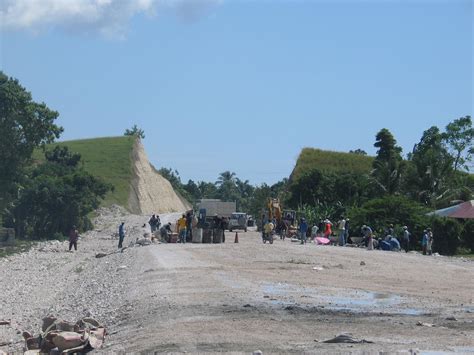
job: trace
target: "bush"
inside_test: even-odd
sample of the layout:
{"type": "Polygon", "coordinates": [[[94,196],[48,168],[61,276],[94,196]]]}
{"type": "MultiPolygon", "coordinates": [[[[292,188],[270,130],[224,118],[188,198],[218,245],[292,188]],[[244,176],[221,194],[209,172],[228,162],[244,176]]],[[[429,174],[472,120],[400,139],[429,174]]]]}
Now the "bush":
{"type": "Polygon", "coordinates": [[[474,220],[470,220],[466,221],[463,227],[462,236],[462,240],[463,246],[470,249],[471,253],[474,253],[474,220]]]}
{"type": "Polygon", "coordinates": [[[360,230],[361,226],[365,224],[370,226],[374,231],[383,232],[389,224],[393,224],[397,235],[401,234],[402,226],[407,225],[412,235],[412,243],[417,244],[421,238],[422,232],[428,224],[429,219],[426,215],[427,211],[422,205],[407,198],[402,196],[387,196],[382,198],[368,201],[359,208],[354,208],[349,211],[348,215],[351,220],[352,230],[356,231],[360,230]]]}
{"type": "Polygon", "coordinates": [[[433,251],[445,255],[452,255],[456,254],[457,250],[461,243],[461,239],[462,227],[460,223],[456,220],[451,218],[445,218],[435,217],[432,221],[432,227],[434,240],[433,243],[433,251]]]}
{"type": "Polygon", "coordinates": [[[72,225],[76,225],[79,230],[86,230],[93,227],[87,215],[99,206],[100,201],[111,188],[111,186],[92,176],[79,166],[80,157],[70,153],[66,147],[61,147],[50,153],[46,152],[47,162],[34,168],[30,173],[22,189],[19,193],[18,199],[14,201],[4,215],[5,224],[15,228],[16,234],[19,238],[42,239],[61,238],[61,235],[67,235],[72,225]]]}

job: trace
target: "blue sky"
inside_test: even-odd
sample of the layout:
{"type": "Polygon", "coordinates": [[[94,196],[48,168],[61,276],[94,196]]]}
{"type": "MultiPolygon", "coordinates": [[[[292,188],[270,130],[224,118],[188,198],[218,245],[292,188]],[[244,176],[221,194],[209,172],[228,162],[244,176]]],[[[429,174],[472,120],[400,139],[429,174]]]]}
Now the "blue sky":
{"type": "Polygon", "coordinates": [[[473,10],[471,1],[309,1],[118,0],[45,0],[39,5],[32,0],[8,0],[0,9],[3,16],[0,43],[0,67],[6,74],[18,78],[36,99],[61,112],[59,123],[66,129],[61,140],[120,135],[135,123],[146,131],[144,143],[151,162],[157,167],[172,167],[180,172],[182,179],[215,181],[220,172],[230,170],[253,183],[274,183],[290,174],[301,149],[307,146],[339,151],[361,148],[372,154],[375,134],[383,127],[390,129],[407,154],[425,130],[434,124],[440,127],[461,116],[473,114],[473,10]],[[56,2],[66,6],[77,4],[75,8],[58,8],[56,2]]]}

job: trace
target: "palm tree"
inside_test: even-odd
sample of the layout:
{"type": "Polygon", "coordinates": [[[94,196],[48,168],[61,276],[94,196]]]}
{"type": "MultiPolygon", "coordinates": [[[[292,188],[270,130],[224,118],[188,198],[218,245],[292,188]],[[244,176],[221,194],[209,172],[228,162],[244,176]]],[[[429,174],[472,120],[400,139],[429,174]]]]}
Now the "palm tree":
{"type": "Polygon", "coordinates": [[[229,183],[235,184],[236,176],[236,175],[234,172],[227,171],[220,173],[220,174],[216,182],[216,185],[221,186],[225,184],[231,182],[229,183]]]}

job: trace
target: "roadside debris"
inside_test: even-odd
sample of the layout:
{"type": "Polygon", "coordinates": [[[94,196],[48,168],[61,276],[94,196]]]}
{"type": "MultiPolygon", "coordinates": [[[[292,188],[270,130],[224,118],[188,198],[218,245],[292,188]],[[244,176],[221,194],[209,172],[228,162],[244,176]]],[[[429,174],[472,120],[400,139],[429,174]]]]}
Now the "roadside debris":
{"type": "Polygon", "coordinates": [[[456,319],[454,316],[450,316],[446,318],[446,320],[451,321],[457,321],[457,317],[456,319]]]}
{"type": "Polygon", "coordinates": [[[0,325],[10,325],[11,323],[11,321],[9,320],[0,320],[0,325]]]}
{"type": "Polygon", "coordinates": [[[25,331],[23,334],[29,353],[56,354],[59,352],[63,354],[80,353],[85,353],[102,347],[106,333],[106,329],[94,319],[89,317],[78,320],[75,324],[58,319],[52,316],[43,318],[42,331],[40,335],[34,336],[30,333],[25,331]]]}
{"type": "Polygon", "coordinates": [[[366,265],[365,261],[361,261],[360,264],[361,266],[365,266],[366,265]]]}
{"type": "Polygon", "coordinates": [[[351,333],[343,333],[331,339],[323,341],[323,343],[374,343],[371,341],[369,341],[365,339],[357,339],[353,337],[351,333]]]}
{"type": "Polygon", "coordinates": [[[415,324],[418,326],[433,327],[435,326],[435,324],[429,323],[425,323],[423,322],[419,321],[415,324]]]}

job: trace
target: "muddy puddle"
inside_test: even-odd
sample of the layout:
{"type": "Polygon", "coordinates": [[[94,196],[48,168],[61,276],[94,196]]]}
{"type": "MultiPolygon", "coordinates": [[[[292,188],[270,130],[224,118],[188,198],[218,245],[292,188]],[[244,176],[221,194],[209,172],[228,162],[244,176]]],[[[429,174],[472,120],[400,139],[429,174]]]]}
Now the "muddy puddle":
{"type": "Polygon", "coordinates": [[[312,288],[300,287],[286,283],[263,283],[260,288],[265,297],[273,304],[280,305],[287,305],[296,302],[302,305],[315,306],[321,307],[328,310],[370,313],[386,313],[417,316],[427,313],[422,309],[408,307],[412,303],[408,298],[395,294],[356,290],[340,290],[335,293],[312,288]]]}
{"type": "Polygon", "coordinates": [[[450,348],[448,351],[423,350],[418,353],[418,354],[423,355],[436,355],[457,354],[473,354],[474,352],[474,347],[465,347],[458,346],[450,348]]]}

